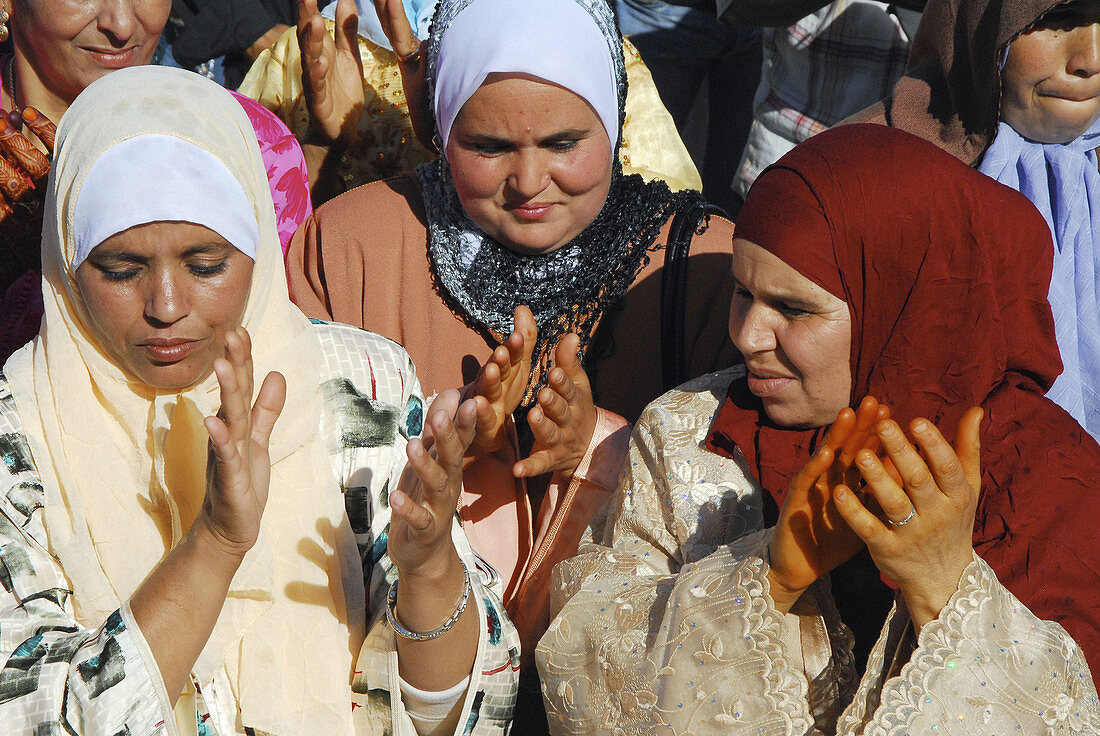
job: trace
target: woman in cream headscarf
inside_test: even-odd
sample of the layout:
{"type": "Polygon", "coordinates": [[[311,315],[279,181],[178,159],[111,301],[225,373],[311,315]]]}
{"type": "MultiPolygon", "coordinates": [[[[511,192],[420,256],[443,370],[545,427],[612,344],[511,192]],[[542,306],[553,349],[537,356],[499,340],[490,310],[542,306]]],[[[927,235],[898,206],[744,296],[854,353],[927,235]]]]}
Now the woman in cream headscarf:
{"type": "Polygon", "coordinates": [[[477,652],[480,623],[497,616],[460,531],[451,536],[460,458],[473,426],[473,402],[459,409],[457,423],[441,410],[431,416],[439,461],[430,458],[419,441],[424,407],[412,364],[403,350],[387,340],[349,327],[310,323],[288,300],[265,170],[247,116],[228,93],[198,75],[148,66],[119,72],[94,83],[74,102],[60,125],[43,238],[45,316],[40,337],[10,358],[0,382],[0,448],[6,469],[0,483],[0,727],[3,733],[66,733],[349,734],[397,724],[410,731],[400,698],[374,697],[375,691],[398,692],[397,670],[416,673],[429,661],[434,675],[469,690],[453,718],[477,707],[509,711],[507,686],[487,695],[463,677],[508,663],[512,633],[477,652]],[[395,628],[406,632],[399,662],[387,618],[386,592],[400,568],[402,585],[389,611],[395,628]],[[367,623],[380,658],[360,657],[367,623]],[[407,443],[412,467],[426,482],[401,479],[407,443]],[[250,409],[254,369],[264,380],[250,409]]]}

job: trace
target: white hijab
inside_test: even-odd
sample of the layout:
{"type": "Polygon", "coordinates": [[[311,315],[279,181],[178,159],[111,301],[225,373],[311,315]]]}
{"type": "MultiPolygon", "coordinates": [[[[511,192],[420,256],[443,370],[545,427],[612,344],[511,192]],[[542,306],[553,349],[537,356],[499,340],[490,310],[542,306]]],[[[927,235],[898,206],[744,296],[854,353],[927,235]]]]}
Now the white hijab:
{"type": "Polygon", "coordinates": [[[288,299],[270,193],[254,131],[242,109],[226,91],[198,75],[175,69],[146,66],[120,70],[92,84],[76,99],[61,121],[46,203],[42,248],[45,315],[39,336],[9,359],[5,368],[46,494],[45,522],[50,547],[71,582],[75,615],[84,626],[97,627],[126,600],[189,526],[205,494],[206,435],[201,418],[216,411],[219,387],[213,374],[195,387],[175,392],[156,391],[126,375],[96,343],[74,275],[78,251],[108,231],[153,220],[191,218],[207,183],[230,171],[251,212],[224,212],[213,218],[256,232],[255,265],[243,323],[252,336],[256,377],[277,369],[288,379],[287,409],[276,425],[271,442],[272,482],[259,541],[243,560],[213,633],[193,670],[201,688],[225,677],[232,688],[219,705],[238,715],[237,724],[281,736],[351,733],[350,690],[353,657],[362,641],[364,596],[361,569],[339,490],[319,438],[321,349],[307,321],[288,299]],[[166,162],[153,136],[172,137],[175,148],[215,158],[221,168],[178,167],[195,173],[158,184],[148,173],[166,162]],[[76,235],[96,231],[97,212],[82,206],[82,188],[101,159],[117,171],[120,152],[146,151],[148,159],[130,155],[130,176],[94,177],[96,190],[85,194],[102,203],[104,225],[96,235],[76,235]]]}
{"type": "Polygon", "coordinates": [[[617,150],[619,131],[619,95],[616,70],[610,43],[622,43],[599,26],[587,5],[604,0],[441,0],[435,21],[442,36],[435,56],[433,102],[437,129],[445,149],[455,119],[464,105],[491,73],[519,73],[534,76],[570,90],[588,102],[596,112],[607,132],[613,151],[617,150]]]}

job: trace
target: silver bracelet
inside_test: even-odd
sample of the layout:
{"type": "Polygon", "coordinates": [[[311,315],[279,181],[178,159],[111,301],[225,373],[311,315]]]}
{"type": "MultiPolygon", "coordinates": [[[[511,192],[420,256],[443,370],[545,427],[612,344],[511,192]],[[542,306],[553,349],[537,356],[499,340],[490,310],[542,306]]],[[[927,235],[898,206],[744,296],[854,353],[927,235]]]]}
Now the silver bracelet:
{"type": "Polygon", "coordinates": [[[398,585],[399,580],[394,580],[388,591],[386,616],[390,626],[397,635],[403,638],[415,641],[425,641],[437,638],[452,628],[457,622],[466,608],[472,587],[469,571],[464,568],[464,585],[461,598],[453,611],[441,626],[429,632],[423,633],[414,632],[406,628],[398,621],[396,608],[398,585]]]}

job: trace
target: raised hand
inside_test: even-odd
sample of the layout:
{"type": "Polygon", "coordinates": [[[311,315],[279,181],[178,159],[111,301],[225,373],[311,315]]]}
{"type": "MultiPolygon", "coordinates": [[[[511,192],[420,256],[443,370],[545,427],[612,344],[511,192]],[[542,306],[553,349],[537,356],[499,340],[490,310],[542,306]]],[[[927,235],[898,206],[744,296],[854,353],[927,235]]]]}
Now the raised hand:
{"type": "Polygon", "coordinates": [[[875,430],[890,461],[894,464],[899,482],[873,453],[859,451],[856,464],[887,520],[885,522],[870,512],[847,487],[834,488],[835,504],[852,530],[867,546],[879,570],[898,584],[917,627],[935,619],[954,593],[964,569],[972,562],[972,536],[975,512],[980,492],[980,425],[984,412],[977,406],[965,412],[957,427],[954,448],[926,419],[914,419],[909,428],[920,449],[919,454],[895,421],[879,422],[875,430]]]}
{"type": "MultiPolygon", "coordinates": [[[[411,439],[407,446],[409,464],[397,488],[388,496],[392,514],[388,540],[389,553],[403,581],[409,576],[429,576],[447,567],[455,555],[450,535],[451,525],[461,492],[463,460],[474,435],[477,415],[475,400],[461,402],[455,416],[433,404],[428,417],[433,443],[429,451],[420,439],[411,439]]],[[[441,394],[442,406],[454,406],[457,392],[453,390],[441,394]]]]}
{"type": "Polygon", "coordinates": [[[582,460],[591,441],[597,419],[597,412],[593,402],[591,387],[578,355],[580,340],[575,334],[568,334],[560,341],[555,350],[554,360],[555,366],[549,373],[547,386],[540,390],[537,399],[539,403],[528,412],[528,421],[535,439],[531,454],[514,465],[513,472],[518,477],[531,477],[548,472],[559,471],[571,475],[582,460]]]}
{"type": "Polygon", "coordinates": [[[467,398],[477,397],[477,430],[468,452],[469,457],[474,458],[499,450],[505,445],[507,424],[523,397],[530,375],[532,356],[537,336],[537,327],[531,311],[526,306],[518,306],[514,313],[514,330],[485,363],[476,379],[462,391],[467,398]]]}
{"type": "Polygon", "coordinates": [[[253,404],[253,367],[250,339],[246,329],[239,327],[225,333],[226,357],[215,359],[214,368],[221,391],[221,407],[216,417],[208,417],[203,421],[210,436],[210,454],[207,471],[207,493],[196,524],[203,523],[216,547],[232,556],[243,556],[252,547],[259,535],[261,517],[267,501],[270,475],[269,442],[272,430],[282,410],[286,395],[285,379],[277,372],[269,373],[265,378],[253,404]]]}
{"type": "Polygon", "coordinates": [[[50,162],[46,155],[52,155],[56,132],[54,124],[33,107],[26,107],[22,114],[23,120],[45,146],[48,154],[44,154],[26,137],[9,124],[5,113],[0,112],[0,191],[4,195],[0,199],[0,220],[10,216],[20,205],[32,213],[39,211],[44,197],[44,183],[50,169],[50,162]]]}
{"type": "Polygon", "coordinates": [[[358,42],[358,16],[354,0],[338,0],[336,8],[336,25],[335,38],[328,35],[325,23],[317,7],[317,0],[299,0],[297,32],[301,51],[303,87],[310,116],[310,136],[329,144],[348,145],[355,140],[364,106],[363,69],[358,42]]]}
{"type": "Polygon", "coordinates": [[[374,6],[383,30],[398,60],[410,116],[418,140],[427,148],[433,149],[434,124],[428,96],[426,71],[428,65],[422,61],[422,43],[417,39],[407,18],[402,0],[374,0],[374,6]]]}
{"type": "Polygon", "coordinates": [[[780,611],[787,612],[805,589],[822,576],[853,557],[863,546],[863,541],[850,529],[832,501],[835,487],[856,487],[852,461],[864,450],[873,454],[878,442],[874,429],[877,422],[889,418],[889,409],[868,395],[855,410],[844,408],[828,430],[816,453],[793,478],[769,545],[770,561],[768,576],[773,600],[780,611]]]}

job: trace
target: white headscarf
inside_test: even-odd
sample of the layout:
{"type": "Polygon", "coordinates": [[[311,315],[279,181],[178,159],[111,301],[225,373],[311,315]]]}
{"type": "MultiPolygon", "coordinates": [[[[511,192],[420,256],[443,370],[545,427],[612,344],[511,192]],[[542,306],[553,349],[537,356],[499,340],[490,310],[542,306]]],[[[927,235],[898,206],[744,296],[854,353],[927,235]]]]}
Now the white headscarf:
{"type": "Polygon", "coordinates": [[[596,112],[607,132],[613,151],[617,150],[620,123],[618,78],[608,34],[598,26],[592,12],[576,0],[444,0],[440,5],[435,22],[443,27],[435,60],[434,110],[438,131],[445,149],[455,119],[463,106],[491,73],[519,73],[531,75],[568,89],[587,101],[596,112]]]}
{"type": "MultiPolygon", "coordinates": [[[[220,617],[193,670],[201,687],[225,677],[232,689],[218,705],[245,726],[280,735],[351,734],[350,685],[352,659],[362,641],[364,599],[361,569],[340,493],[319,438],[321,349],[308,321],[288,300],[269,187],[253,128],[239,104],[221,87],[195,74],[176,69],[148,66],[118,70],[87,87],[61,119],[46,203],[42,248],[45,315],[39,337],[11,357],[5,368],[46,494],[45,520],[50,549],[61,562],[73,588],[72,602],[78,622],[94,628],[123,603],[189,526],[204,497],[207,436],[201,418],[217,409],[218,385],[213,374],[194,388],[157,392],[123,372],[97,343],[74,275],[78,233],[96,229],[85,216],[75,217],[99,160],[116,160],[119,151],[135,152],[162,135],[176,140],[175,152],[201,150],[230,171],[247,200],[248,212],[221,218],[242,225],[253,219],[258,237],[251,287],[242,323],[252,335],[256,377],[277,369],[288,379],[287,409],[276,424],[271,441],[272,476],[260,539],[235,576],[220,617]]],[[[152,160],[130,159],[128,176],[96,177],[94,198],[108,203],[112,197],[178,203],[177,207],[143,209],[105,205],[109,211],[139,213],[123,219],[130,227],[142,219],[190,219],[204,182],[198,169],[187,187],[174,179],[172,192],[131,191],[126,182],[143,180],[146,165],[163,166],[165,156],[146,148],[152,160]]]]}

